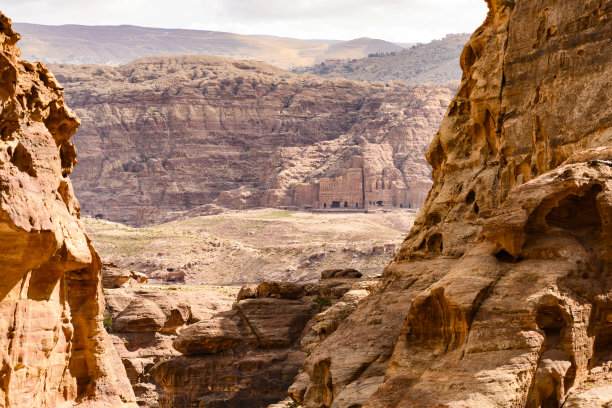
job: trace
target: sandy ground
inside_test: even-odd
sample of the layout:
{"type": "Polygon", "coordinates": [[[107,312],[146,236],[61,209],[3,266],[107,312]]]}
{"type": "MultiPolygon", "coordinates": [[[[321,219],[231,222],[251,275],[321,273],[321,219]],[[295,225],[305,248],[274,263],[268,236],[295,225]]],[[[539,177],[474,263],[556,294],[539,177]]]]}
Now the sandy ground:
{"type": "Polygon", "coordinates": [[[195,285],[234,285],[271,280],[305,281],[316,280],[322,270],[333,268],[354,268],[369,276],[380,274],[393,257],[412,225],[416,214],[405,210],[370,213],[325,213],[295,212],[270,209],[258,209],[191,218],[144,228],[136,228],[113,222],[91,218],[83,218],[89,237],[105,262],[113,262],[122,267],[146,273],[154,283],[172,279],[195,285]]]}

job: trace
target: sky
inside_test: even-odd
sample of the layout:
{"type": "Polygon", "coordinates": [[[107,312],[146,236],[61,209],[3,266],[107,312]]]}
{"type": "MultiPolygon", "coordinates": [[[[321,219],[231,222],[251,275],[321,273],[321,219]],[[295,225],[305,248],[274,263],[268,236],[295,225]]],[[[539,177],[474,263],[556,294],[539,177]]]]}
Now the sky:
{"type": "Polygon", "coordinates": [[[262,34],[305,39],[328,39],[347,40],[362,37],[380,38],[388,41],[405,43],[426,42],[444,37],[447,33],[472,33],[485,19],[487,8],[484,0],[171,0],[0,0],[0,9],[15,22],[22,22],[53,25],[71,24],[94,25],[115,25],[126,24],[150,27],[195,29],[224,31],[241,34],[262,34]]]}

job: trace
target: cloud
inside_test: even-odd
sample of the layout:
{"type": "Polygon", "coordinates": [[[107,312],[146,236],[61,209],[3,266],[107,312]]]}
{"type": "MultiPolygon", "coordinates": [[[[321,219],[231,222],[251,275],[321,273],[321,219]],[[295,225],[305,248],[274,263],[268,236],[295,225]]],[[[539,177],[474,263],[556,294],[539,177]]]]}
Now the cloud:
{"type": "Polygon", "coordinates": [[[54,25],[65,24],[106,25],[128,24],[154,27],[203,29],[234,32],[244,34],[263,34],[302,38],[350,39],[365,36],[399,42],[422,42],[441,37],[448,33],[471,32],[483,21],[486,14],[486,6],[483,0],[292,0],[174,0],[170,2],[159,0],[79,0],[0,0],[0,9],[15,21],[54,25]]]}

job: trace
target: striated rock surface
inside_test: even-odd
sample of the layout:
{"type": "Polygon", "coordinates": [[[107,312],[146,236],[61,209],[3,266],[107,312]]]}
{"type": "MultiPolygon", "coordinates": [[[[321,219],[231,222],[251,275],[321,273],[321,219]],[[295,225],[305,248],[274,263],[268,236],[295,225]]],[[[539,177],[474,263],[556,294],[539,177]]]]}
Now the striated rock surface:
{"type": "Polygon", "coordinates": [[[359,281],[349,278],[330,278],[317,283],[300,285],[277,282],[265,282],[253,287],[243,287],[232,310],[219,313],[205,320],[186,326],[174,340],[173,347],[185,355],[161,361],[149,370],[153,382],[162,386],[164,390],[159,397],[159,406],[176,408],[197,406],[202,407],[265,407],[286,397],[286,391],[296,376],[306,356],[306,350],[301,350],[300,339],[308,333],[319,330],[318,337],[326,337],[322,324],[332,333],[340,320],[354,309],[359,299],[367,295],[369,290],[376,284],[372,281],[359,281]],[[326,318],[318,318],[319,325],[313,326],[309,319],[326,314],[326,318]],[[348,312],[328,313],[336,307],[348,312]]]}
{"type": "Polygon", "coordinates": [[[211,340],[199,342],[207,333],[209,338],[214,333],[220,334],[219,328],[226,328],[225,324],[216,327],[210,323],[211,316],[231,309],[236,290],[220,287],[143,286],[136,283],[116,288],[105,288],[104,292],[107,300],[105,324],[110,333],[113,344],[124,366],[133,389],[139,406],[153,408],[159,406],[158,400],[162,388],[151,376],[151,369],[156,363],[181,354],[177,350],[193,351],[197,354],[206,347],[221,347],[231,341],[226,334],[224,341],[218,335],[215,342],[211,340]],[[177,349],[172,347],[178,343],[177,349]]]}
{"type": "Polygon", "coordinates": [[[232,320],[225,318],[219,318],[201,322],[190,326],[181,332],[179,336],[173,341],[173,347],[178,351],[187,356],[196,355],[215,354],[219,352],[231,349],[235,347],[240,343],[241,339],[240,333],[236,325],[232,320]]]}
{"type": "Polygon", "coordinates": [[[340,79],[326,80],[309,75],[296,75],[262,63],[230,60],[216,57],[187,56],[142,59],[117,68],[97,66],[53,66],[58,78],[66,88],[67,99],[84,121],[75,139],[80,153],[80,164],[72,178],[85,214],[135,225],[149,224],[176,218],[177,214],[196,215],[217,211],[219,206],[236,209],[279,206],[332,207],[332,203],[319,198],[319,181],[326,178],[335,194],[328,197],[342,207],[364,209],[363,191],[374,204],[419,207],[431,183],[430,170],[423,155],[438,127],[454,91],[454,85],[367,84],[340,79]],[[347,182],[347,171],[358,173],[356,182],[347,182]]]}
{"type": "Polygon", "coordinates": [[[146,275],[142,273],[128,270],[119,267],[113,263],[103,263],[102,268],[102,282],[103,288],[118,288],[124,286],[128,286],[139,283],[145,283],[149,280],[146,275]]]}
{"type": "Polygon", "coordinates": [[[461,55],[463,78],[457,94],[426,156],[433,167],[434,183],[428,199],[395,260],[387,267],[379,284],[336,329],[313,350],[290,390],[293,400],[307,408],[390,407],[477,407],[481,408],[600,407],[612,405],[609,368],[612,357],[612,133],[612,0],[578,1],[488,0],[489,13],[483,25],[476,30],[461,55]]]}
{"type": "Polygon", "coordinates": [[[102,324],[103,298],[100,274],[101,262],[84,233],[79,221],[79,205],[74,196],[69,176],[76,161],[75,149],[70,139],[79,125],[79,120],[64,102],[62,89],[44,64],[33,64],[20,60],[20,52],[16,45],[20,37],[11,29],[11,21],[0,12],[0,307],[0,399],[2,407],[124,407],[133,406],[134,397],[121,364],[116,364],[116,355],[108,340],[102,324]]]}

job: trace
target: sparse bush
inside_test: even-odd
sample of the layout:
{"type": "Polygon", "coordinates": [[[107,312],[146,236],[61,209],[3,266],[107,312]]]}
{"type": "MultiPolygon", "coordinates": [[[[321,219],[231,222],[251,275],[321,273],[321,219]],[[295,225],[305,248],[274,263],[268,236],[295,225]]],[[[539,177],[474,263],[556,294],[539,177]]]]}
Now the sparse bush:
{"type": "Polygon", "coordinates": [[[105,314],[103,320],[103,324],[106,330],[107,328],[107,330],[111,329],[112,325],[112,316],[108,314],[105,314]]]}
{"type": "Polygon", "coordinates": [[[314,300],[312,306],[311,304],[311,309],[313,310],[320,311],[324,309],[325,308],[332,306],[332,303],[330,299],[325,297],[320,296],[316,296],[318,297],[314,300]]]}
{"type": "Polygon", "coordinates": [[[300,407],[294,402],[292,400],[291,402],[287,402],[285,406],[285,408],[296,408],[300,407]]]}

